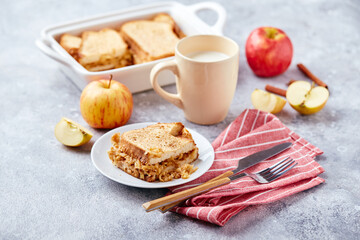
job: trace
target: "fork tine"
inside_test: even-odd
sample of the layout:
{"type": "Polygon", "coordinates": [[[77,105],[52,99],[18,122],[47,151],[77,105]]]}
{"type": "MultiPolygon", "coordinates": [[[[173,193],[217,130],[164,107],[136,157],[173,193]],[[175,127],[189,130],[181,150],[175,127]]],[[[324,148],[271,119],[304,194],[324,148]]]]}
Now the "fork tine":
{"type": "Polygon", "coordinates": [[[295,162],[292,158],[291,160],[289,160],[280,167],[280,166],[276,169],[271,170],[271,172],[273,175],[277,174],[283,170],[284,169],[285,169],[290,165],[295,162]]]}
{"type": "Polygon", "coordinates": [[[262,177],[266,179],[272,178],[275,174],[276,175],[280,172],[285,169],[294,162],[291,158],[290,160],[289,160],[285,162],[281,165],[280,165],[274,170],[272,170],[265,174],[262,174],[262,177]]]}
{"type": "Polygon", "coordinates": [[[269,175],[273,175],[276,174],[279,169],[281,170],[282,169],[293,162],[295,160],[291,159],[287,159],[287,161],[281,161],[281,164],[277,164],[271,167],[270,167],[268,172],[260,174],[263,176],[264,177],[265,177],[269,175]]]}
{"type": "Polygon", "coordinates": [[[283,175],[290,170],[295,167],[298,163],[296,163],[290,166],[287,167],[289,168],[282,170],[284,171],[280,172],[277,174],[268,179],[269,182],[276,180],[278,178],[283,175]]]}
{"type": "Polygon", "coordinates": [[[274,168],[281,164],[285,161],[289,159],[291,157],[288,157],[286,158],[272,166],[263,170],[259,172],[259,174],[263,174],[267,172],[272,170],[274,168]]]}

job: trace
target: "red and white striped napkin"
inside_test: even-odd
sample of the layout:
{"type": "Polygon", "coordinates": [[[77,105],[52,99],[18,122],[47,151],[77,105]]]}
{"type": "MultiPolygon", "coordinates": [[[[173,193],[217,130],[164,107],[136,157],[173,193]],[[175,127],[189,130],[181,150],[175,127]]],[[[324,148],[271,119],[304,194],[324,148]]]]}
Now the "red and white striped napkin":
{"type": "Polygon", "coordinates": [[[241,178],[233,181],[229,184],[218,188],[204,194],[195,197],[186,201],[185,206],[175,207],[172,211],[194,218],[213,223],[222,226],[232,217],[248,206],[252,205],[269,203],[291,195],[310,188],[324,182],[324,179],[317,176],[325,171],[314,159],[314,157],[323,153],[320,149],[311,144],[301,137],[286,127],[278,118],[271,114],[257,110],[251,109],[247,109],[228,126],[215,140],[212,144],[215,151],[215,159],[213,165],[204,175],[197,179],[184,185],[178,186],[171,189],[172,192],[177,192],[196,186],[213,178],[226,171],[236,169],[239,159],[254,153],[284,142],[293,142],[292,147],[273,157],[261,162],[245,171],[255,172],[266,168],[280,161],[289,156],[299,164],[292,169],[280,178],[268,184],[260,184],[248,177],[241,178]]]}

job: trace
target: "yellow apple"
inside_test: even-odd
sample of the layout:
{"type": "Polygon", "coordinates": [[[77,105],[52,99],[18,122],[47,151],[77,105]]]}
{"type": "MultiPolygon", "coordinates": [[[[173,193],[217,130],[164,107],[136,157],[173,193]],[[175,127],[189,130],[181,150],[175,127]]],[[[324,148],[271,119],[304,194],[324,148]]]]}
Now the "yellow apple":
{"type": "Polygon", "coordinates": [[[319,86],[315,87],[308,82],[304,81],[296,81],[287,88],[286,97],[290,105],[296,110],[300,113],[306,115],[315,113],[321,110],[325,105],[328,99],[329,95],[329,91],[325,87],[319,86]]]}
{"type": "Polygon", "coordinates": [[[91,127],[96,128],[110,129],[121,126],[127,123],[131,116],[133,107],[133,101],[131,93],[126,86],[114,80],[99,80],[90,82],[83,90],[80,99],[80,107],[81,113],[84,119],[91,127]]]}
{"type": "Polygon", "coordinates": [[[55,135],[58,140],[58,141],[67,146],[73,146],[71,147],[80,146],[88,142],[89,142],[93,135],[91,132],[79,124],[67,118],[63,117],[58,123],[55,127],[55,135]]]}
{"type": "Polygon", "coordinates": [[[286,104],[286,100],[274,94],[259,89],[255,89],[252,93],[251,95],[251,99],[253,106],[257,109],[275,114],[281,111],[285,105],[286,104]]]}

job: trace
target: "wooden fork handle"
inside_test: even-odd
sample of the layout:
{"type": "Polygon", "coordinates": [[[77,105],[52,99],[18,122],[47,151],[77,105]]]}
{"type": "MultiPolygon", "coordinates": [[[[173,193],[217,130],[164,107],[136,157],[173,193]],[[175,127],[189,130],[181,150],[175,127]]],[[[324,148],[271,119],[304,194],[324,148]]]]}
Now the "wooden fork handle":
{"type": "Polygon", "coordinates": [[[148,212],[164,206],[182,201],[186,199],[206,192],[215,188],[226,184],[230,182],[231,181],[228,177],[224,177],[214,181],[204,183],[204,184],[173,194],[157,199],[153,200],[142,205],[145,209],[148,212]]]}
{"type": "MultiPolygon", "coordinates": [[[[167,212],[170,209],[179,204],[185,200],[189,198],[186,198],[186,199],[169,204],[159,208],[163,213],[167,212]]],[[[222,178],[228,177],[234,174],[233,173],[232,171],[228,171],[221,174],[214,178],[202,184],[202,185],[206,183],[212,182],[222,178]]]]}

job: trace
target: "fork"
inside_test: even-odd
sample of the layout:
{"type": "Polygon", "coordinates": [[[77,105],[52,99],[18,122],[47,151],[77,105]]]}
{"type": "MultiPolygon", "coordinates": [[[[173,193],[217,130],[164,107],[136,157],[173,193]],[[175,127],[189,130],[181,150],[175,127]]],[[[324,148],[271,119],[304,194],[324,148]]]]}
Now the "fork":
{"type": "Polygon", "coordinates": [[[275,180],[283,175],[298,164],[292,159],[288,157],[272,166],[258,172],[253,173],[249,173],[245,172],[231,176],[221,177],[221,175],[207,182],[193,188],[160,198],[143,204],[143,206],[147,212],[158,209],[163,213],[168,211],[182,202],[194,196],[196,196],[211,190],[229,183],[233,180],[241,178],[247,176],[252,178],[256,181],[262,184],[269,183],[275,180]]]}
{"type": "MultiPolygon", "coordinates": [[[[297,163],[293,160],[288,157],[283,160],[265,169],[255,173],[248,173],[246,172],[236,175],[236,179],[241,178],[247,176],[252,178],[256,181],[263,184],[272,182],[283,175],[297,165],[297,163]]],[[[159,208],[159,210],[163,213],[165,213],[170,210],[174,207],[181,204],[182,202],[186,201],[189,197],[185,199],[175,203],[169,204],[159,208]]],[[[205,183],[211,182],[215,180],[217,180],[222,177],[221,176],[217,176],[219,177],[212,179],[205,183]]]]}
{"type": "Polygon", "coordinates": [[[289,159],[289,157],[270,167],[255,173],[247,173],[245,172],[238,175],[238,178],[245,177],[243,176],[248,176],[252,178],[258,182],[263,184],[265,183],[269,183],[277,179],[297,165],[297,164],[294,159],[289,159]]]}

